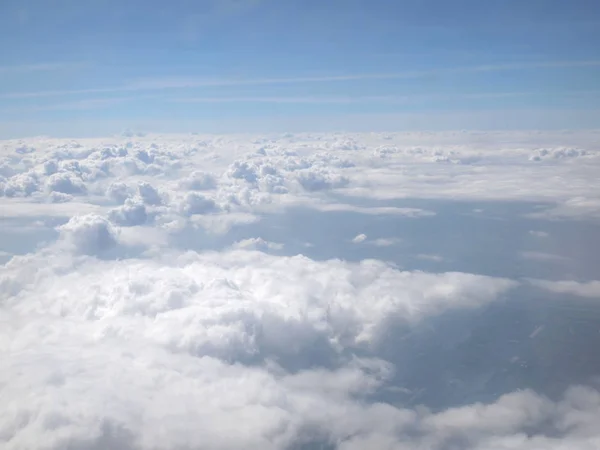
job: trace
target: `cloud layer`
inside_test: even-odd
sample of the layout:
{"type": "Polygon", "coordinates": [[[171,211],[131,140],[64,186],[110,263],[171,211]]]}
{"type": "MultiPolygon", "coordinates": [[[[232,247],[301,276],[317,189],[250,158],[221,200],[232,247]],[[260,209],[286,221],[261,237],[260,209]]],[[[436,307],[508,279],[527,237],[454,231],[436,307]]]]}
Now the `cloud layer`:
{"type": "Polygon", "coordinates": [[[0,295],[0,447],[8,449],[100,449],[141,450],[338,448],[343,449],[596,449],[599,445],[600,392],[594,379],[596,358],[584,353],[598,345],[593,317],[599,282],[585,277],[585,261],[560,240],[566,236],[573,242],[584,234],[570,230],[591,230],[600,214],[598,195],[590,189],[600,164],[593,132],[585,134],[531,134],[494,136],[462,133],[286,135],[268,136],[135,135],[78,141],[41,138],[0,142],[0,202],[2,209],[0,295]],[[476,243],[500,238],[500,224],[524,241],[513,247],[515,264],[531,268],[526,276],[493,270],[500,254],[486,251],[476,243]],[[446,217],[486,220],[486,235],[446,217]],[[578,324],[570,349],[563,352],[559,344],[576,319],[578,324]],[[474,254],[476,263],[466,270],[464,261],[474,254]],[[586,321],[574,315],[586,307],[586,321]],[[411,229],[425,236],[418,243],[411,229]],[[435,236],[449,236],[442,246],[435,236]],[[533,276],[540,272],[561,277],[533,276]]]}

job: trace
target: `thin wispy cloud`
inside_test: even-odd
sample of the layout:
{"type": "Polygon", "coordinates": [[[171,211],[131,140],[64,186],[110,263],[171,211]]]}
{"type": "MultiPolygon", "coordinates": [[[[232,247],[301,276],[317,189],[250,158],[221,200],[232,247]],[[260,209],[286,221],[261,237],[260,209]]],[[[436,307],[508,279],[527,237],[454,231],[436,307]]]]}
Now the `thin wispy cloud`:
{"type": "Polygon", "coordinates": [[[326,83],[371,80],[384,80],[417,78],[467,73],[502,71],[580,67],[600,67],[600,60],[587,60],[583,61],[555,61],[524,63],[511,63],[491,65],[484,65],[414,71],[387,73],[355,74],[280,78],[232,79],[201,79],[190,77],[174,77],[151,79],[140,79],[120,86],[70,90],[54,90],[44,91],[3,93],[0,98],[11,99],[90,94],[141,91],[146,91],[211,87],[265,85],[319,83],[326,83]]]}
{"type": "Polygon", "coordinates": [[[32,110],[37,110],[41,111],[46,110],[87,110],[107,107],[122,103],[127,101],[140,99],[135,97],[120,97],[118,98],[105,98],[89,99],[78,101],[69,102],[47,105],[33,107],[32,110]]]}
{"type": "Polygon", "coordinates": [[[5,113],[27,113],[41,111],[80,111],[100,109],[118,105],[128,101],[140,100],[148,96],[142,96],[136,97],[130,96],[128,97],[102,98],[95,98],[82,100],[31,106],[5,109],[0,112],[5,113]]]}
{"type": "Polygon", "coordinates": [[[111,93],[133,91],[137,89],[133,89],[129,86],[120,86],[122,87],[98,88],[81,89],[69,90],[54,90],[31,92],[21,92],[0,94],[0,98],[9,99],[15,99],[36,98],[60,96],[96,94],[111,93]]]}
{"type": "MultiPolygon", "coordinates": [[[[296,103],[300,104],[307,103],[330,103],[334,104],[357,103],[409,103],[418,101],[439,100],[470,100],[535,96],[542,96],[549,95],[545,92],[492,92],[488,93],[481,93],[467,94],[463,93],[455,94],[417,95],[393,96],[350,96],[328,97],[260,97],[256,96],[238,97],[186,97],[171,99],[171,101],[179,103],[296,103]]],[[[552,94],[556,96],[591,95],[595,95],[600,94],[600,91],[588,90],[583,91],[565,91],[552,94]]]]}
{"type": "MultiPolygon", "coordinates": [[[[300,104],[359,104],[363,103],[382,104],[414,104],[422,102],[445,100],[450,101],[460,101],[528,97],[541,97],[549,95],[544,92],[490,92],[469,94],[465,93],[424,95],[386,96],[345,96],[331,97],[323,96],[285,97],[247,96],[225,97],[193,97],[165,98],[164,96],[151,94],[104,98],[91,98],[83,100],[63,102],[40,105],[9,108],[0,111],[4,113],[26,113],[40,111],[62,110],[66,111],[91,110],[107,108],[127,102],[133,102],[145,100],[156,100],[171,103],[189,103],[208,104],[231,103],[300,104]]],[[[600,94],[600,90],[579,90],[573,91],[553,92],[554,97],[592,96],[600,94]]]]}
{"type": "Polygon", "coordinates": [[[18,65],[6,65],[0,66],[0,74],[18,73],[37,72],[51,71],[70,70],[83,67],[87,65],[86,63],[70,62],[61,62],[57,63],[42,63],[18,65]]]}

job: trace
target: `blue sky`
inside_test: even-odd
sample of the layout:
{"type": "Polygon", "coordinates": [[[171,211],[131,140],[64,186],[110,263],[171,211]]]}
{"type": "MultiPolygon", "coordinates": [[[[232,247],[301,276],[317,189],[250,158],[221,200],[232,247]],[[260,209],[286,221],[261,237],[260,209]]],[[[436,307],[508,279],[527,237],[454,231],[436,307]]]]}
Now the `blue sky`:
{"type": "Polygon", "coordinates": [[[594,128],[600,122],[600,4],[593,0],[386,1],[346,0],[319,1],[267,0],[77,1],[5,0],[0,5],[0,136],[103,134],[130,128],[161,131],[290,131],[430,129],[464,128],[479,129],[514,128],[594,128]]]}

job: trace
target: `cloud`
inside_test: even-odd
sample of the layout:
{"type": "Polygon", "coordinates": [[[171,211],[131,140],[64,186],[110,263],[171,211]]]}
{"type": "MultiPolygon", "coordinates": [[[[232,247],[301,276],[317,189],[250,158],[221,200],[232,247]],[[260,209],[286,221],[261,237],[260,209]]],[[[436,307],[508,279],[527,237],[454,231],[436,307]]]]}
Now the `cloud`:
{"type": "Polygon", "coordinates": [[[300,184],[305,190],[313,192],[316,191],[333,189],[346,186],[349,182],[349,179],[343,176],[324,170],[300,170],[297,176],[297,179],[300,184]]]}
{"type": "MultiPolygon", "coordinates": [[[[136,338],[119,342],[123,347],[118,351],[110,338],[86,335],[81,328],[77,333],[81,340],[72,341],[73,326],[68,330],[57,328],[27,352],[13,353],[0,377],[12,387],[3,397],[13,406],[8,414],[3,415],[3,437],[6,449],[35,448],[42,442],[49,449],[65,448],[86,449],[107,446],[124,449],[172,448],[288,448],[292,446],[335,446],[345,449],[374,448],[427,448],[442,450],[460,444],[478,450],[493,448],[529,449],[592,448],[598,441],[596,422],[600,407],[600,396],[597,390],[586,387],[572,387],[556,402],[527,390],[502,396],[497,401],[433,412],[425,408],[415,409],[365,401],[365,396],[377,389],[389,375],[390,368],[382,361],[357,359],[345,367],[333,370],[311,369],[292,374],[283,372],[275,366],[253,367],[227,363],[212,357],[195,357],[150,349],[136,338]],[[24,371],[20,377],[6,378],[20,370],[24,371]],[[36,371],[26,370],[34,363],[36,371]],[[41,391],[46,395],[29,395],[41,391]]],[[[21,333],[13,348],[18,349],[35,336],[21,333]]]]}
{"type": "Polygon", "coordinates": [[[98,215],[92,214],[72,217],[66,224],[59,227],[61,239],[72,247],[74,251],[85,254],[94,255],[101,254],[112,249],[117,246],[118,242],[116,231],[112,226],[108,220],[98,215]]]}
{"type": "Polygon", "coordinates": [[[531,284],[539,288],[558,294],[566,294],[595,299],[600,299],[600,281],[593,280],[588,282],[566,281],[534,280],[528,280],[531,284]]]}
{"type": "Polygon", "coordinates": [[[251,250],[267,251],[272,250],[281,250],[284,246],[283,244],[266,241],[261,238],[251,238],[236,242],[232,248],[251,250]]]}
{"type": "MultiPolygon", "coordinates": [[[[593,301],[584,308],[557,308],[555,303],[574,295],[595,300],[599,294],[598,281],[577,282],[551,278],[562,266],[539,263],[558,257],[522,246],[545,243],[543,228],[570,250],[576,237],[594,254],[594,194],[591,190],[599,165],[595,133],[455,133],[360,133],[233,136],[131,134],[81,140],[41,138],[0,142],[0,204],[3,214],[0,236],[0,346],[3,350],[0,375],[0,448],[74,449],[313,448],[541,449],[597,448],[600,395],[593,378],[597,373],[593,301]],[[564,224],[527,216],[565,205],[584,206],[564,224]],[[582,148],[586,155],[529,161],[530,154],[537,149],[582,148]],[[444,263],[445,272],[424,272],[418,259],[444,263]],[[555,293],[542,301],[526,295],[533,287],[555,293]],[[533,267],[536,280],[520,272],[522,266],[533,267]],[[500,243],[488,247],[485,236],[498,237],[500,243]]],[[[570,251],[568,277],[584,281],[592,263],[570,251]]]]}
{"type": "Polygon", "coordinates": [[[132,195],[133,191],[126,183],[120,182],[112,182],[108,187],[105,194],[108,198],[113,200],[118,203],[122,204],[132,195]]]}
{"type": "MultiPolygon", "coordinates": [[[[565,148],[547,146],[546,138],[527,135],[508,137],[500,134],[486,137],[487,141],[519,139],[528,143],[525,147],[512,144],[500,150],[456,143],[483,138],[473,135],[465,138],[462,134],[442,133],[432,136],[422,133],[406,133],[390,136],[374,134],[300,135],[274,140],[267,145],[255,145],[241,138],[178,136],[146,136],[116,137],[109,140],[57,141],[46,139],[10,142],[5,148],[18,154],[2,160],[0,191],[5,197],[19,198],[30,197],[39,201],[72,202],[88,194],[97,197],[95,201],[121,204],[134,195],[135,185],[145,205],[163,209],[157,213],[170,215],[187,214],[179,207],[187,191],[197,191],[231,213],[255,213],[258,208],[303,205],[323,211],[350,211],[373,214],[395,214],[420,218],[434,215],[435,211],[403,205],[353,203],[339,198],[334,201],[327,199],[331,192],[343,192],[344,196],[381,200],[409,198],[451,198],[519,200],[553,202],[529,215],[540,217],[594,217],[599,211],[596,200],[586,187],[593,181],[593,173],[600,160],[592,144],[594,134],[572,138],[586,153],[585,161],[574,158],[558,158],[532,169],[526,160],[532,148],[565,148]],[[450,167],[437,163],[440,158],[446,161],[459,161],[450,167]],[[436,141],[448,143],[436,146],[436,141]],[[546,182],[552,176],[553,183],[546,182]]],[[[561,145],[563,137],[556,135],[554,139],[561,145]]]]}
{"type": "Polygon", "coordinates": [[[110,220],[119,225],[126,226],[133,226],[142,225],[146,223],[148,219],[148,214],[144,203],[129,198],[125,201],[124,205],[114,209],[109,212],[109,216],[110,220]]]}
{"type": "Polygon", "coordinates": [[[111,107],[132,100],[140,100],[144,98],[143,96],[135,97],[127,97],[103,98],[94,98],[76,101],[64,102],[52,104],[20,107],[15,107],[3,110],[2,112],[9,113],[27,112],[46,111],[59,111],[63,110],[68,111],[77,111],[92,110],[111,107]]]}
{"type": "Polygon", "coordinates": [[[150,184],[146,182],[141,182],[138,186],[138,191],[141,198],[145,204],[152,205],[159,205],[163,202],[161,196],[157,190],[150,184]]]}
{"type": "Polygon", "coordinates": [[[199,194],[193,192],[189,192],[185,197],[182,202],[180,206],[182,213],[186,215],[207,214],[213,213],[218,211],[218,207],[215,202],[211,199],[199,194]]]}
{"type": "Polygon", "coordinates": [[[532,161],[540,161],[548,159],[555,159],[574,158],[586,156],[589,154],[584,150],[575,148],[556,148],[554,149],[537,149],[535,153],[529,158],[532,161]]]}
{"type": "Polygon", "coordinates": [[[256,182],[257,178],[256,168],[250,163],[243,161],[235,161],[229,168],[228,174],[231,178],[238,179],[242,179],[250,183],[256,182]]]}
{"type": "Polygon", "coordinates": [[[547,232],[539,230],[530,230],[529,233],[531,235],[538,238],[545,238],[549,236],[550,234],[547,232]]]}
{"type": "Polygon", "coordinates": [[[433,254],[417,254],[416,256],[418,259],[430,261],[435,262],[441,262],[445,260],[442,256],[433,254]]]}
{"type": "MultiPolygon", "coordinates": [[[[174,350],[213,355],[221,358],[280,357],[308,350],[313,343],[320,342],[332,351],[348,346],[352,347],[383,333],[390,315],[397,315],[400,320],[412,322],[453,308],[476,308],[494,300],[499,295],[517,285],[509,280],[457,273],[435,274],[400,272],[382,262],[366,261],[359,264],[331,261],[319,263],[302,256],[290,257],[270,256],[261,252],[234,251],[202,255],[183,255],[172,264],[127,259],[119,262],[91,260],[60,279],[51,273],[26,290],[28,296],[41,296],[49,313],[61,310],[60,317],[71,317],[75,320],[102,319],[97,325],[103,327],[114,321],[113,333],[126,337],[132,332],[174,350]],[[65,286],[77,286],[77,291],[64,291],[65,286]],[[286,329],[296,335],[280,336],[286,329]],[[146,323],[144,317],[153,317],[153,323],[146,323]]],[[[76,254],[101,255],[119,244],[118,231],[106,220],[94,214],[74,218],[59,228],[61,238],[71,245],[76,254]]],[[[26,302],[13,304],[14,311],[29,307],[26,302]]]]}
{"type": "Polygon", "coordinates": [[[399,244],[403,241],[402,240],[398,238],[378,238],[376,239],[368,242],[368,243],[377,247],[385,247],[394,246],[399,244]]]}
{"type": "Polygon", "coordinates": [[[84,63],[80,63],[56,62],[54,63],[42,63],[30,64],[7,66],[0,66],[0,74],[32,72],[58,71],[61,70],[71,70],[84,67],[87,65],[84,63]]]}
{"type": "MultiPolygon", "coordinates": [[[[401,95],[355,96],[338,96],[334,97],[324,96],[305,96],[301,97],[279,96],[275,97],[259,96],[252,96],[192,97],[174,98],[169,101],[180,103],[253,103],[326,104],[378,103],[407,104],[412,104],[421,102],[445,100],[453,101],[462,100],[480,100],[517,97],[530,97],[543,96],[548,94],[538,91],[516,91],[514,92],[485,92],[474,94],[463,93],[445,94],[401,95]]],[[[533,161],[540,161],[546,157],[555,158],[567,158],[587,155],[580,149],[566,149],[554,150],[539,149],[529,159],[533,161]]],[[[569,90],[554,93],[559,96],[583,96],[598,95],[600,91],[588,90],[569,90]]]]}
{"type": "Polygon", "coordinates": [[[531,251],[522,251],[519,256],[524,259],[533,260],[541,262],[552,262],[559,263],[569,261],[569,258],[564,257],[559,255],[551,254],[543,252],[531,251]]]}
{"type": "MultiPolygon", "coordinates": [[[[402,439],[403,427],[412,427],[417,417],[416,412],[364,401],[393,374],[393,367],[383,360],[344,355],[375,334],[384,334],[389,314],[398,314],[404,321],[419,321],[448,308],[474,308],[492,301],[515,284],[507,280],[463,274],[432,274],[401,272],[375,260],[354,264],[338,261],[316,262],[304,257],[278,257],[256,251],[237,251],[200,254],[185,253],[164,259],[85,260],[50,260],[43,256],[13,260],[0,285],[5,295],[10,285],[12,292],[0,310],[3,319],[11,317],[0,333],[0,340],[11,344],[1,376],[3,389],[2,439],[5,448],[36,447],[43,441],[46,448],[90,448],[109,444],[118,448],[182,448],[199,446],[281,448],[305,442],[332,442],[377,437],[382,433],[392,440],[402,439]]],[[[91,215],[74,218],[60,228],[61,238],[71,243],[75,254],[98,255],[119,244],[117,232],[106,219],[91,215]]]]}
{"type": "Polygon", "coordinates": [[[198,191],[215,189],[217,186],[217,181],[216,177],[212,174],[200,171],[194,171],[187,177],[180,181],[180,189],[185,190],[196,190],[198,191]]]}
{"type": "Polygon", "coordinates": [[[524,62],[492,65],[469,66],[452,68],[390,73],[377,73],[349,74],[322,76],[312,76],[281,78],[276,77],[253,79],[200,79],[193,77],[176,77],[153,79],[140,79],[121,86],[70,90],[63,90],[28,92],[15,92],[0,95],[0,98],[26,98],[106,93],[165,90],[176,89],[184,89],[204,87],[231,86],[271,85],[284,84],[327,83],[372,80],[385,80],[419,78],[457,74],[502,71],[514,71],[532,69],[549,69],[571,67],[593,67],[600,66],[600,61],[594,60],[581,60],[579,61],[566,61],[524,62]]]}
{"type": "Polygon", "coordinates": [[[47,190],[51,192],[58,192],[58,193],[74,195],[85,194],[86,190],[85,184],[79,179],[68,173],[63,172],[59,173],[54,173],[47,178],[46,185],[47,190]]]}
{"type": "Polygon", "coordinates": [[[30,196],[40,189],[40,183],[39,176],[34,173],[20,173],[12,176],[0,186],[3,188],[1,193],[6,197],[30,196]]]}
{"type": "Polygon", "coordinates": [[[561,220],[565,220],[584,217],[595,219],[600,218],[600,200],[594,196],[589,196],[589,194],[584,194],[561,200],[555,205],[549,207],[541,211],[530,213],[529,216],[535,218],[561,220]]]}
{"type": "Polygon", "coordinates": [[[364,234],[359,234],[352,239],[352,243],[357,244],[364,242],[367,238],[368,237],[364,234]]]}

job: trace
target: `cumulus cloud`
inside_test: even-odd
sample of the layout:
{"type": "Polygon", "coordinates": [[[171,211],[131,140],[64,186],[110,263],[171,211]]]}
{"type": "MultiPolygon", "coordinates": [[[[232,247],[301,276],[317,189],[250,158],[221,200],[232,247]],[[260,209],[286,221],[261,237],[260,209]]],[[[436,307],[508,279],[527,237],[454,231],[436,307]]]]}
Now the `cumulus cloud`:
{"type": "MultiPolygon", "coordinates": [[[[491,301],[515,284],[507,280],[458,273],[436,274],[401,272],[375,260],[354,264],[338,261],[316,262],[304,257],[278,257],[252,251],[234,251],[226,253],[184,254],[172,260],[87,260],[70,270],[42,270],[48,261],[16,260],[7,277],[19,277],[35,263],[41,268],[33,284],[24,286],[3,304],[2,317],[12,317],[11,325],[2,329],[2,341],[11,343],[11,353],[2,372],[7,404],[2,436],[6,448],[35,447],[39,441],[56,450],[70,444],[84,448],[105,443],[133,448],[235,447],[242,445],[280,449],[305,440],[339,440],[355,434],[373,438],[383,431],[391,440],[400,438],[386,425],[378,431],[377,419],[361,425],[365,417],[395,417],[413,423],[415,414],[382,404],[365,405],[358,399],[370,395],[390,377],[394,367],[385,361],[348,356],[344,353],[384,333],[391,314],[411,323],[447,309],[477,307],[491,301]],[[33,414],[33,420],[23,421],[19,418],[33,414]],[[15,376],[33,363],[23,376],[15,376]],[[24,392],[41,392],[30,397],[24,392]]],[[[116,233],[108,221],[95,215],[73,218],[59,230],[79,254],[98,254],[118,244],[116,233]]]]}
{"type": "Polygon", "coordinates": [[[114,209],[109,212],[109,219],[119,225],[126,226],[144,225],[148,219],[148,215],[144,204],[142,201],[134,199],[127,199],[124,205],[114,209]]]}
{"type": "Polygon", "coordinates": [[[161,197],[158,191],[150,184],[146,182],[143,182],[138,185],[138,191],[141,198],[145,204],[152,205],[158,205],[162,203],[161,197]]]}
{"type": "Polygon", "coordinates": [[[543,148],[535,151],[533,155],[528,158],[532,161],[541,161],[547,159],[553,159],[574,158],[588,155],[586,151],[582,149],[572,148],[557,148],[549,149],[543,148]]]}
{"type": "Polygon", "coordinates": [[[193,192],[189,192],[184,198],[180,206],[182,212],[186,215],[206,214],[213,213],[218,211],[218,207],[215,202],[215,201],[200,194],[193,192]]]}
{"type": "MultiPolygon", "coordinates": [[[[72,448],[171,449],[198,448],[287,448],[295,446],[327,446],[348,449],[375,448],[426,448],[442,450],[458,445],[479,450],[492,448],[526,450],[533,449],[594,448],[599,440],[596,424],[600,408],[600,395],[595,389],[573,386],[560,400],[552,401],[529,390],[508,394],[489,404],[478,404],[436,412],[425,409],[413,410],[387,404],[365,402],[365,396],[377,388],[388,375],[390,369],[381,361],[356,361],[343,368],[330,371],[314,369],[292,374],[282,372],[276,367],[253,367],[227,363],[211,357],[194,358],[157,351],[150,352],[134,339],[119,351],[91,336],[73,343],[70,349],[60,344],[68,332],[59,329],[29,352],[13,356],[0,376],[4,383],[10,382],[12,389],[3,397],[12,407],[9,414],[4,414],[2,438],[6,449],[37,448],[42,441],[48,449],[72,448]],[[29,366],[35,360],[36,369],[13,379],[5,377],[29,366]],[[29,395],[44,389],[44,396],[29,395]]],[[[14,347],[25,344],[22,337],[14,347]]]]}
{"type": "Polygon", "coordinates": [[[111,199],[118,203],[123,204],[126,200],[128,198],[132,195],[132,190],[126,183],[120,182],[112,182],[106,190],[106,196],[111,199]]]}
{"type": "Polygon", "coordinates": [[[72,217],[67,223],[59,227],[60,236],[63,241],[71,246],[77,252],[90,255],[98,255],[110,250],[117,246],[118,243],[116,231],[107,219],[95,214],[89,214],[85,215],[72,217]]]}
{"type": "Polygon", "coordinates": [[[14,197],[29,196],[31,195],[40,189],[40,183],[39,176],[34,173],[27,172],[25,173],[16,174],[6,180],[1,186],[3,191],[3,195],[7,197],[14,197]]]}
{"type": "Polygon", "coordinates": [[[66,172],[59,173],[55,173],[49,176],[46,182],[46,188],[51,192],[58,192],[58,193],[74,195],[83,194],[86,192],[86,188],[83,182],[66,172]]]}
{"type": "Polygon", "coordinates": [[[229,168],[228,174],[231,178],[244,180],[251,183],[256,181],[257,177],[256,170],[250,163],[243,161],[235,161],[229,168]]]}
{"type": "Polygon", "coordinates": [[[297,177],[298,181],[303,188],[308,191],[316,191],[332,189],[342,187],[349,183],[349,179],[340,175],[326,171],[312,170],[303,170],[298,173],[297,177]]]}
{"type": "Polygon", "coordinates": [[[200,171],[194,171],[187,177],[180,181],[180,188],[184,190],[200,190],[198,191],[215,189],[217,185],[216,177],[212,174],[200,171]]]}
{"type": "MultiPolygon", "coordinates": [[[[3,142],[0,147],[0,188],[3,219],[15,224],[0,230],[1,257],[6,261],[0,274],[0,398],[0,447],[8,449],[129,449],[262,448],[519,449],[599,448],[600,393],[591,381],[544,370],[553,363],[548,337],[559,336],[559,328],[540,321],[542,314],[508,311],[526,325],[505,319],[512,296],[531,286],[562,296],[599,297],[598,283],[524,278],[522,284],[492,265],[502,254],[485,255],[468,269],[445,251],[461,244],[454,236],[474,236],[464,260],[476,252],[479,228],[464,233],[453,217],[481,210],[474,220],[491,222],[515,201],[527,206],[510,218],[524,242],[541,244],[549,229],[558,241],[561,228],[540,222],[546,218],[597,218],[599,201],[591,189],[600,163],[593,135],[488,135],[457,133],[353,134],[260,136],[128,135],[76,141],[45,138],[3,142]],[[442,384],[463,401],[433,404],[422,392],[442,384]],[[415,258],[452,265],[453,271],[430,273],[411,269],[415,258]],[[452,239],[440,246],[433,236],[450,228],[452,239]],[[542,377],[554,386],[526,384],[542,377]],[[20,235],[15,230],[28,227],[36,230],[20,235]]],[[[512,262],[524,257],[544,274],[561,266],[539,262],[580,262],[511,245],[512,262]]],[[[585,342],[571,346],[584,357],[585,342]]],[[[582,373],[584,365],[570,364],[582,373]]]]}

